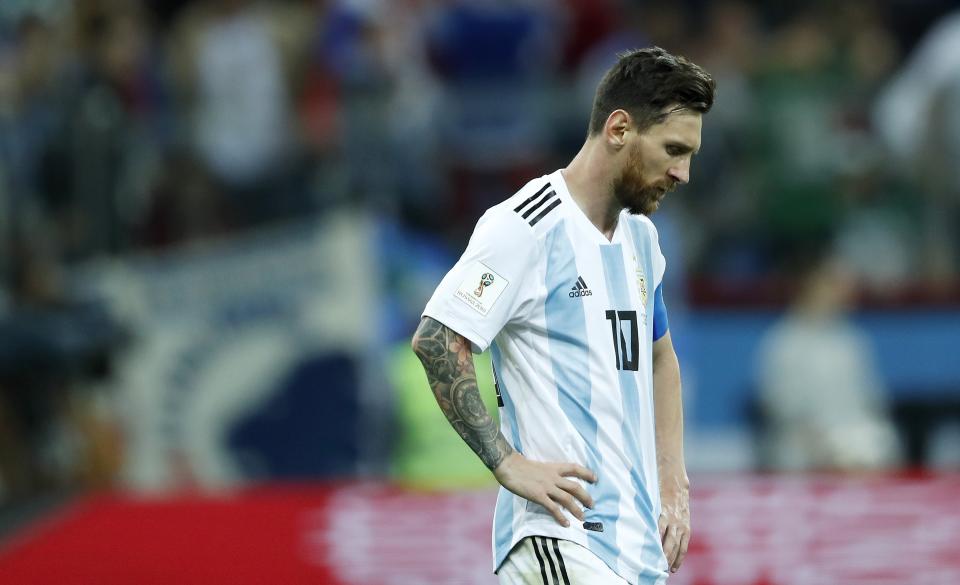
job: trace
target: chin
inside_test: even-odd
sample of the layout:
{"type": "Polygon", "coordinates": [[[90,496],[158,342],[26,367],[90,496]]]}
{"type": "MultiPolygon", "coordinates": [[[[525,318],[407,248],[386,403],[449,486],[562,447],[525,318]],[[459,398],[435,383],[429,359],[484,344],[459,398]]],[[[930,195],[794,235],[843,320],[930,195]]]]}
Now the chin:
{"type": "Polygon", "coordinates": [[[660,204],[660,200],[648,200],[638,204],[627,206],[628,213],[635,215],[644,215],[648,216],[655,212],[659,209],[660,204]]]}
{"type": "Polygon", "coordinates": [[[615,185],[614,190],[614,194],[621,206],[627,210],[631,215],[649,215],[657,211],[663,196],[663,190],[652,187],[641,187],[627,190],[620,188],[620,185],[615,185]]]}

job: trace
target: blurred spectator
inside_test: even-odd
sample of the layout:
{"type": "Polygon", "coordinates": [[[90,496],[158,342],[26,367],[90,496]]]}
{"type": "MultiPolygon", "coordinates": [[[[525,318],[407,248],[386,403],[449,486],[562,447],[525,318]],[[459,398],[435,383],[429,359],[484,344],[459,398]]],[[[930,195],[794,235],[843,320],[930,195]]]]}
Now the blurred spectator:
{"type": "MultiPolygon", "coordinates": [[[[759,219],[771,262],[776,266],[782,265],[794,249],[805,247],[831,233],[843,216],[842,200],[836,196],[834,187],[840,164],[844,161],[842,135],[839,123],[842,119],[843,93],[852,85],[840,62],[839,48],[830,33],[828,14],[811,8],[783,24],[776,35],[772,50],[758,75],[756,102],[760,111],[751,121],[756,151],[750,155],[758,162],[762,183],[760,193],[759,219]]],[[[768,263],[762,270],[771,270],[768,263]]]]}
{"type": "Polygon", "coordinates": [[[922,260],[920,249],[922,210],[922,201],[907,189],[895,173],[881,167],[881,160],[876,160],[867,167],[837,183],[838,194],[844,197],[849,210],[839,229],[837,244],[837,253],[861,279],[862,288],[874,298],[888,299],[910,285],[922,260]]]}
{"type": "Polygon", "coordinates": [[[401,212],[411,225],[435,219],[432,212],[441,201],[441,167],[438,163],[438,131],[435,113],[439,105],[439,88],[429,64],[425,38],[434,8],[429,0],[405,0],[396,2],[341,0],[330,4],[321,16],[313,48],[314,73],[324,76],[319,80],[312,79],[315,106],[326,102],[336,108],[332,137],[337,143],[325,145],[331,161],[318,161],[322,165],[334,162],[344,175],[339,188],[352,202],[362,202],[382,213],[401,212]]]}
{"type": "Polygon", "coordinates": [[[440,130],[436,114],[442,106],[442,87],[430,63],[426,35],[437,10],[434,0],[407,0],[389,2],[384,29],[387,34],[384,39],[385,62],[393,81],[393,90],[388,105],[389,144],[393,179],[399,205],[405,221],[415,226],[424,225],[436,226],[440,219],[435,212],[446,196],[443,167],[436,162],[441,159],[440,130]]]}
{"type": "Polygon", "coordinates": [[[605,2],[589,3],[593,7],[588,10],[579,0],[573,0],[568,7],[568,29],[571,36],[565,59],[567,67],[562,71],[570,79],[562,79],[554,91],[553,100],[555,104],[551,131],[553,144],[549,168],[555,168],[564,164],[579,150],[586,133],[596,89],[602,76],[615,61],[617,53],[633,48],[650,45],[640,5],[632,3],[616,3],[612,6],[605,6],[605,2]],[[604,27],[604,9],[615,10],[615,14],[604,27]],[[583,37],[588,34],[591,42],[587,43],[583,37]],[[570,53],[575,47],[576,53],[570,53]]]}
{"type": "Polygon", "coordinates": [[[698,177],[709,180],[696,180],[682,187],[681,197],[674,198],[683,217],[684,237],[696,272],[723,276],[727,281],[756,275],[763,263],[763,249],[755,244],[759,237],[757,226],[743,219],[757,216],[760,186],[756,178],[757,158],[753,156],[751,137],[745,131],[760,113],[754,82],[762,57],[761,25],[754,10],[746,3],[734,0],[711,3],[705,19],[705,30],[697,38],[695,61],[702,64],[716,79],[718,87],[717,97],[708,123],[704,125],[701,150],[695,160],[695,171],[698,177]]]}
{"type": "Polygon", "coordinates": [[[41,175],[43,159],[53,139],[60,119],[55,89],[57,77],[63,69],[62,45],[64,41],[55,24],[34,15],[27,15],[16,24],[12,42],[0,51],[0,199],[2,218],[0,222],[0,263],[4,284],[12,289],[19,289],[28,266],[34,266],[34,259],[44,258],[43,264],[53,263],[58,255],[56,243],[48,219],[48,209],[41,196],[41,175]]]}
{"type": "Polygon", "coordinates": [[[100,456],[117,445],[97,438],[109,435],[103,419],[93,413],[93,393],[84,391],[93,380],[103,381],[111,355],[122,339],[122,332],[101,306],[74,302],[65,284],[68,264],[91,256],[125,251],[131,238],[132,215],[151,175],[146,161],[159,139],[148,130],[155,104],[147,81],[149,36],[140,6],[133,2],[78,2],[70,4],[47,2],[15,18],[11,45],[5,49],[0,68],[0,198],[4,214],[0,245],[3,296],[0,311],[0,417],[3,421],[0,473],[4,498],[19,499],[47,491],[108,482],[116,466],[100,456]]]}
{"type": "Polygon", "coordinates": [[[435,119],[440,126],[440,145],[451,180],[452,213],[448,214],[448,227],[460,241],[483,210],[500,200],[545,164],[547,110],[542,107],[545,87],[559,68],[563,39],[559,38],[554,3],[548,0],[524,0],[488,3],[475,0],[454,0],[445,4],[432,23],[427,39],[431,57],[444,86],[443,107],[435,119]]]}
{"type": "Polygon", "coordinates": [[[915,165],[921,152],[924,135],[933,130],[929,114],[938,94],[960,76],[960,11],[945,16],[935,24],[877,98],[875,111],[877,128],[880,136],[899,161],[915,165]]]}
{"type": "Polygon", "coordinates": [[[165,247],[199,240],[229,233],[232,226],[232,210],[224,194],[206,167],[197,160],[179,151],[169,153],[163,163],[163,172],[152,187],[149,205],[138,228],[140,244],[153,248],[165,247]]]}
{"type": "Polygon", "coordinates": [[[855,292],[855,280],[847,268],[832,258],[825,258],[802,270],[797,293],[786,315],[765,336],[759,349],[759,407],[766,431],[759,446],[765,466],[786,470],[861,470],[890,468],[899,462],[899,444],[883,397],[885,393],[867,338],[847,317],[855,292]]]}
{"type": "Polygon", "coordinates": [[[292,216],[307,209],[309,205],[302,181],[301,159],[293,126],[294,74],[310,22],[296,5],[270,5],[252,0],[200,0],[187,8],[180,16],[171,43],[181,102],[179,106],[186,119],[190,146],[224,189],[231,204],[235,223],[240,226],[292,216]]]}
{"type": "Polygon", "coordinates": [[[79,59],[73,59],[57,78],[57,84],[46,97],[53,98],[53,129],[43,148],[37,178],[47,212],[54,223],[62,256],[69,261],[126,250],[135,238],[132,231],[147,198],[150,182],[154,176],[164,125],[161,118],[164,98],[156,60],[152,53],[152,38],[143,8],[136,1],[90,1],[75,3],[73,25],[79,59]]]}
{"type": "Polygon", "coordinates": [[[953,12],[935,24],[880,95],[876,103],[875,120],[880,135],[902,171],[924,195],[924,239],[917,269],[918,273],[934,283],[943,284],[954,280],[960,263],[960,172],[956,163],[960,158],[960,120],[957,113],[960,106],[960,12],[953,12]]]}
{"type": "MultiPolygon", "coordinates": [[[[650,24],[645,18],[646,13],[640,6],[628,3],[623,8],[621,14],[609,29],[592,44],[586,48],[580,58],[576,72],[577,103],[575,108],[583,119],[578,126],[575,141],[578,149],[585,132],[586,122],[583,110],[589,111],[594,100],[596,88],[604,74],[616,60],[616,54],[633,48],[645,46],[651,43],[647,32],[650,24]]],[[[664,20],[669,23],[672,19],[668,17],[664,20]]]]}
{"type": "Polygon", "coordinates": [[[617,0],[564,0],[557,5],[565,20],[566,40],[563,57],[563,67],[567,70],[576,69],[586,53],[611,34],[615,28],[625,28],[630,20],[622,12],[631,10],[630,3],[623,7],[617,0]]]}

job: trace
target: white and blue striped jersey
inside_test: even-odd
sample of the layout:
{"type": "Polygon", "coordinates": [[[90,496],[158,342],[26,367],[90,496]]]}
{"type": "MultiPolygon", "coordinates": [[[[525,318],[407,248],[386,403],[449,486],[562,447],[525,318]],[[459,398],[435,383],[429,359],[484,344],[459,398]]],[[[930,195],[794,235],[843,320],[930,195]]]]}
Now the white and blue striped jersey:
{"type": "Polygon", "coordinates": [[[502,432],[515,449],[529,459],[548,462],[576,462],[596,472],[598,482],[584,485],[596,504],[582,523],[567,512],[571,527],[563,528],[544,508],[500,488],[493,528],[494,571],[498,568],[514,545],[528,535],[566,539],[586,547],[630,583],[654,584],[666,581],[668,567],[660,542],[657,522],[661,508],[656,466],[652,365],[652,343],[667,331],[661,286],[665,265],[655,228],[648,218],[622,212],[612,240],[608,240],[586,217],[568,192],[560,170],[530,182],[512,197],[488,210],[480,219],[462,257],[442,281],[423,312],[470,340],[476,353],[490,347],[499,397],[502,432]]]}

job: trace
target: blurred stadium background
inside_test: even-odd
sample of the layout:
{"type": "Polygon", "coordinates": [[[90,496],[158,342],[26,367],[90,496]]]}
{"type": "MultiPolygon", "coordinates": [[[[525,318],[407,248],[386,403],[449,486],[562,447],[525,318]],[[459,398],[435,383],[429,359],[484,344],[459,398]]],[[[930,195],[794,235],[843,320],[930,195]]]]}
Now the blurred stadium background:
{"type": "Polygon", "coordinates": [[[492,480],[443,419],[407,342],[427,298],[464,245],[480,212],[535,176],[565,165],[583,140],[594,86],[619,49],[656,44],[700,62],[718,79],[718,102],[707,118],[691,184],[674,193],[655,217],[668,260],[666,296],[685,381],[688,462],[693,482],[694,538],[686,565],[670,583],[705,585],[955,585],[960,582],[960,45],[960,14],[953,0],[754,1],[494,0],[1,0],[0,5],[0,583],[319,583],[333,585],[488,584],[492,480]]]}

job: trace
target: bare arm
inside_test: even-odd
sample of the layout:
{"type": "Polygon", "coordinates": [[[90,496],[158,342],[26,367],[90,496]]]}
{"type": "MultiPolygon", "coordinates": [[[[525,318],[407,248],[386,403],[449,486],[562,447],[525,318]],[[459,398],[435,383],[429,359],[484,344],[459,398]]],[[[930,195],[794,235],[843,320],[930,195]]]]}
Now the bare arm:
{"type": "Polygon", "coordinates": [[[440,407],[454,429],[490,470],[494,470],[514,450],[506,440],[483,403],[477,386],[475,370],[470,341],[433,319],[428,317],[423,319],[413,339],[413,348],[425,368],[430,386],[440,407]]]}
{"type": "Polygon", "coordinates": [[[683,451],[683,416],[679,362],[673,347],[670,333],[668,332],[653,344],[653,369],[656,449],[662,508],[660,520],[660,529],[663,546],[671,571],[676,572],[685,557],[690,537],[689,480],[686,472],[683,451]]]}
{"type": "Polygon", "coordinates": [[[432,318],[424,316],[412,340],[413,349],[423,364],[436,400],[450,423],[461,437],[481,459],[503,486],[515,494],[543,506],[564,526],[570,525],[562,512],[561,505],[582,521],[585,515],[574,499],[591,508],[593,501],[584,488],[565,477],[577,477],[589,481],[595,481],[594,474],[581,466],[570,463],[542,463],[528,460],[514,450],[484,406],[478,390],[470,341],[432,318]]]}

